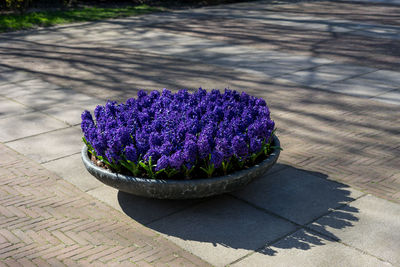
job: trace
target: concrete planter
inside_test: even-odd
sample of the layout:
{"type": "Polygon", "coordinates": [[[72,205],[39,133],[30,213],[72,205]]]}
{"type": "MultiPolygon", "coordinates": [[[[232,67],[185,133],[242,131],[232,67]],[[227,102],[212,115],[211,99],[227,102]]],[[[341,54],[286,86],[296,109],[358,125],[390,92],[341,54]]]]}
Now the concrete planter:
{"type": "MultiPolygon", "coordinates": [[[[162,199],[188,199],[208,197],[237,190],[251,182],[251,181],[267,172],[276,162],[279,156],[281,150],[275,149],[270,156],[262,162],[248,169],[242,170],[225,176],[191,180],[171,180],[151,179],[134,177],[111,172],[107,170],[97,166],[89,159],[86,145],[82,150],[82,160],[87,170],[100,181],[107,185],[111,186],[124,192],[139,196],[162,199]]],[[[275,147],[280,145],[278,137],[274,137],[273,144],[275,147]]]]}

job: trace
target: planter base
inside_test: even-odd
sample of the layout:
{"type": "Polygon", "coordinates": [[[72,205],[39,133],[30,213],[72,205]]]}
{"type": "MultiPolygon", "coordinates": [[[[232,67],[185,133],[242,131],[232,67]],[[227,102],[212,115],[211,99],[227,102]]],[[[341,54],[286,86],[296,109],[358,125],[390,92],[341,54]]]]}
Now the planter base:
{"type": "MultiPolygon", "coordinates": [[[[281,152],[277,149],[273,150],[269,157],[260,163],[248,169],[242,170],[225,176],[191,180],[171,180],[151,179],[135,177],[111,172],[110,171],[97,166],[89,159],[87,148],[85,145],[82,150],[82,160],[87,170],[100,181],[121,191],[135,195],[145,197],[161,199],[187,199],[202,198],[234,191],[242,188],[253,180],[261,176],[269,170],[276,162],[281,152]]],[[[275,136],[273,142],[274,146],[279,146],[279,139],[275,136]]]]}

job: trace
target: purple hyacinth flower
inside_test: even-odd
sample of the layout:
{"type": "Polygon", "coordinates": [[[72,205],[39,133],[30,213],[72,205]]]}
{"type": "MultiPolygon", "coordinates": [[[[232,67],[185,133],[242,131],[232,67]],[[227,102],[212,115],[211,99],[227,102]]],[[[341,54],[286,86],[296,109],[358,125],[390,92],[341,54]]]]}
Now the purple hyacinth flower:
{"type": "Polygon", "coordinates": [[[241,136],[235,136],[232,141],[232,145],[233,151],[236,156],[240,158],[245,157],[248,153],[248,148],[244,138],[241,136]]]}
{"type": "Polygon", "coordinates": [[[125,149],[125,153],[126,159],[132,162],[137,163],[138,158],[137,151],[134,145],[132,144],[128,146],[125,149]]]}
{"type": "Polygon", "coordinates": [[[184,161],[187,163],[194,163],[196,159],[197,155],[197,146],[194,140],[190,140],[190,139],[185,143],[184,147],[183,152],[184,150],[184,161]]]}
{"type": "Polygon", "coordinates": [[[182,151],[177,151],[173,154],[172,154],[169,160],[169,165],[177,170],[179,170],[183,164],[184,162],[184,157],[182,151]]]}
{"type": "Polygon", "coordinates": [[[205,135],[200,137],[197,143],[198,151],[199,155],[201,159],[207,158],[211,152],[211,146],[208,138],[205,135]]]}
{"type": "Polygon", "coordinates": [[[258,138],[253,138],[255,139],[250,139],[250,152],[253,153],[257,153],[261,150],[262,144],[262,140],[258,138]]]}
{"type": "Polygon", "coordinates": [[[122,156],[128,159],[137,161],[140,156],[147,161],[151,156],[153,161],[158,165],[180,169],[182,165],[189,166],[208,158],[211,153],[213,165],[219,167],[221,160],[228,160],[234,155],[242,159],[246,159],[249,153],[257,153],[261,146],[262,142],[270,137],[275,126],[270,117],[270,112],[264,100],[247,94],[226,89],[224,94],[217,90],[208,91],[201,89],[191,94],[188,90],[181,90],[176,93],[164,89],[162,93],[154,91],[148,93],[142,90],[138,92],[138,97],[129,99],[123,105],[109,100],[104,106],[97,106],[94,112],[95,121],[89,111],[83,112],[81,127],[86,140],[94,149],[99,156],[104,156],[117,163],[122,156]]]}
{"type": "Polygon", "coordinates": [[[224,159],[224,156],[222,152],[217,150],[214,150],[211,154],[211,160],[210,162],[212,165],[213,163],[215,168],[219,168],[221,165],[224,159]]]}
{"type": "Polygon", "coordinates": [[[155,170],[158,171],[162,170],[163,169],[167,169],[165,168],[169,167],[169,157],[165,155],[162,156],[158,159],[157,164],[155,170]]]}

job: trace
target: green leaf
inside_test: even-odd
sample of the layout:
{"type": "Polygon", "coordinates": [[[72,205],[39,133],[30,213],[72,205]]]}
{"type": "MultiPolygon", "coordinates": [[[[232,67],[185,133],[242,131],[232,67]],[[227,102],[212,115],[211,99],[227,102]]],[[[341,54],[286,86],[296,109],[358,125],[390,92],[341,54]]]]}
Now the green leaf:
{"type": "Polygon", "coordinates": [[[148,167],[144,162],[140,161],[139,163],[141,167],[142,167],[147,170],[147,166],[148,167]]]}

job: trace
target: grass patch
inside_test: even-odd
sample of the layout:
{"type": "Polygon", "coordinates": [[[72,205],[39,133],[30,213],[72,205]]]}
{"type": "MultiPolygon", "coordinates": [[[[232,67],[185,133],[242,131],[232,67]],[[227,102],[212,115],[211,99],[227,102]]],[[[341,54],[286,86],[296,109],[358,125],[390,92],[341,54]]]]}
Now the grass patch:
{"type": "Polygon", "coordinates": [[[90,7],[81,9],[53,11],[47,11],[33,12],[20,15],[21,14],[14,14],[0,15],[0,32],[13,31],[34,28],[39,26],[42,27],[51,26],[59,24],[71,23],[76,22],[93,21],[105,19],[139,15],[164,10],[161,8],[155,7],[151,7],[147,5],[140,5],[140,6],[113,8],[104,8],[90,7]]]}

